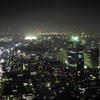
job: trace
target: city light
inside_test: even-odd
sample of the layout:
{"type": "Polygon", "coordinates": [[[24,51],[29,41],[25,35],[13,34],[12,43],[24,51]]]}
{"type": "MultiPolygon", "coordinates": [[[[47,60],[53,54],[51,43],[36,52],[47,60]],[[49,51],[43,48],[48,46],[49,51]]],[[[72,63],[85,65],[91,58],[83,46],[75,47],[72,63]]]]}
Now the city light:
{"type": "Polygon", "coordinates": [[[65,99],[72,100],[100,100],[100,28],[99,30],[100,22],[100,7],[99,9],[100,4],[95,0],[83,0],[85,1],[79,0],[39,0],[13,0],[12,2],[8,2],[11,0],[3,0],[0,4],[0,10],[1,14],[0,19],[0,100],[60,100],[67,100],[65,99]]]}
{"type": "Polygon", "coordinates": [[[87,66],[84,66],[85,69],[87,69],[87,66]]]}
{"type": "Polygon", "coordinates": [[[38,38],[34,36],[28,36],[24,38],[26,39],[24,40],[36,40],[38,38]]]}
{"type": "Polygon", "coordinates": [[[65,63],[68,64],[68,63],[67,59],[65,63]]]}
{"type": "Polygon", "coordinates": [[[98,65],[97,68],[100,69],[100,65],[98,65]]]}
{"type": "MultiPolygon", "coordinates": [[[[95,87],[97,90],[100,89],[99,86],[100,85],[98,80],[100,79],[100,65],[97,65],[94,61],[97,59],[91,60],[92,58],[96,58],[96,56],[90,57],[93,55],[91,51],[94,49],[90,49],[86,47],[84,42],[80,36],[72,35],[68,36],[68,37],[63,34],[62,35],[50,34],[44,34],[39,36],[32,34],[26,34],[21,41],[16,41],[13,39],[11,43],[10,41],[5,45],[5,42],[2,42],[3,45],[1,45],[0,50],[0,82],[1,96],[3,97],[2,93],[3,94],[4,94],[6,98],[9,97],[9,100],[17,97],[10,93],[17,93],[15,94],[22,92],[22,96],[18,96],[16,100],[18,100],[21,98],[27,100],[31,93],[35,95],[30,96],[38,100],[39,97],[42,100],[51,100],[52,98],[56,98],[61,93],[63,94],[66,90],[70,93],[70,97],[75,98],[79,98],[84,95],[86,97],[88,96],[88,92],[89,90],[90,92],[92,87],[95,92],[95,87]],[[95,63],[94,66],[91,64],[95,63]],[[95,76],[98,75],[98,77],[95,76]]],[[[100,91],[98,91],[95,94],[97,98],[100,91]]],[[[94,93],[91,92],[91,98],[94,93]]],[[[91,44],[89,43],[88,47],[91,44]]]]}
{"type": "Polygon", "coordinates": [[[20,53],[22,51],[18,50],[17,53],[20,53]]]}
{"type": "Polygon", "coordinates": [[[77,41],[75,42],[79,41],[79,37],[77,36],[72,36],[71,39],[73,41],[77,41]]]}
{"type": "Polygon", "coordinates": [[[6,60],[2,59],[1,58],[0,63],[4,63],[5,61],[6,60]]]}

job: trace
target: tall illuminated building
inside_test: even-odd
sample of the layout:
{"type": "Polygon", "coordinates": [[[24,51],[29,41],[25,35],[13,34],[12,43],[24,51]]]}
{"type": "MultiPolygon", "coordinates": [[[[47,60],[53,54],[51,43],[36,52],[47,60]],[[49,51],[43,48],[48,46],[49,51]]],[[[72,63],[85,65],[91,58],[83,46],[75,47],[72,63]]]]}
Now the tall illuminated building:
{"type": "Polygon", "coordinates": [[[91,60],[91,49],[89,49],[85,51],[84,54],[84,67],[85,69],[89,68],[93,68],[91,60]]]}
{"type": "Polygon", "coordinates": [[[82,43],[81,39],[77,36],[72,36],[69,40],[67,46],[67,57],[69,69],[71,68],[75,68],[77,72],[77,75],[80,77],[82,77],[84,72],[84,45],[82,43]]]}
{"type": "Polygon", "coordinates": [[[84,54],[84,64],[85,68],[90,68],[88,69],[94,68],[98,68],[99,62],[99,49],[98,48],[94,48],[92,49],[88,49],[84,54]]]}
{"type": "Polygon", "coordinates": [[[77,50],[77,72],[78,76],[79,76],[83,77],[84,73],[84,45],[78,45],[77,50]]]}

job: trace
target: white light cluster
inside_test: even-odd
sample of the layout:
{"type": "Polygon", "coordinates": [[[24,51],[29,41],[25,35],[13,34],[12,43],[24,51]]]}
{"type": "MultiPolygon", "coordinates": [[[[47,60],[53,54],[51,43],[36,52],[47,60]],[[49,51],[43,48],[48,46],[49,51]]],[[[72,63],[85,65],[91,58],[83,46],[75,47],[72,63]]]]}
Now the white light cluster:
{"type": "Polygon", "coordinates": [[[36,41],[37,37],[33,36],[28,36],[24,38],[26,39],[24,40],[31,40],[35,39],[36,41]]]}
{"type": "Polygon", "coordinates": [[[5,61],[6,60],[2,59],[1,58],[0,63],[4,63],[5,61]]]}

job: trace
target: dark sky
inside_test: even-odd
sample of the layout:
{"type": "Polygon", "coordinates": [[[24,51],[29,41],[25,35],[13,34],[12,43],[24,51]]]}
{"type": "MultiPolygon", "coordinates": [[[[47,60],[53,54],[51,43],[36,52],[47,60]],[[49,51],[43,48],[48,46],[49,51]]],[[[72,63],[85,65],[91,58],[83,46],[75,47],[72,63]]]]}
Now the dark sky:
{"type": "Polygon", "coordinates": [[[35,31],[38,29],[41,31],[46,31],[50,32],[55,31],[73,31],[73,30],[81,32],[88,32],[95,33],[99,34],[100,30],[100,6],[99,8],[100,3],[95,0],[2,0],[2,1],[0,4],[0,31],[3,32],[11,31],[11,30],[15,32],[30,32],[35,31]]]}

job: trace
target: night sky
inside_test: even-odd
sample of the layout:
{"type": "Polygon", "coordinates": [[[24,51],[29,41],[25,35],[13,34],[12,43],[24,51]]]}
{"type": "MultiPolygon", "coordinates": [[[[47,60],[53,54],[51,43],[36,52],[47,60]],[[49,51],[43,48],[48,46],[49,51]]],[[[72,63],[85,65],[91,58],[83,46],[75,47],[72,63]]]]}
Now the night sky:
{"type": "Polygon", "coordinates": [[[17,32],[31,32],[39,30],[42,32],[43,31],[52,32],[52,31],[56,32],[56,31],[60,32],[61,31],[72,31],[74,30],[78,32],[87,32],[95,34],[99,34],[100,30],[100,3],[95,0],[2,0],[2,2],[0,2],[0,32],[10,32],[8,31],[17,32]]]}

